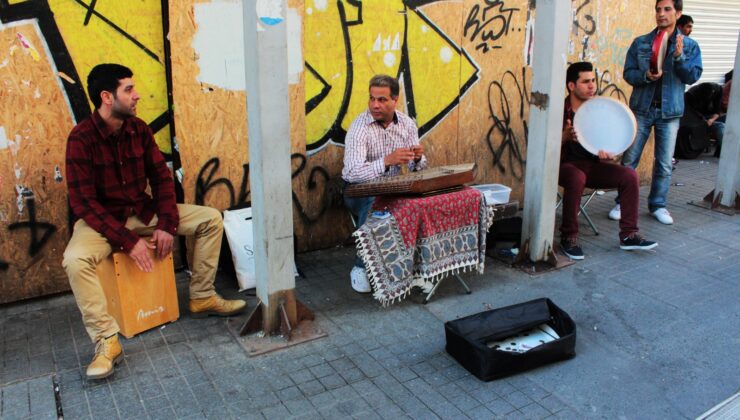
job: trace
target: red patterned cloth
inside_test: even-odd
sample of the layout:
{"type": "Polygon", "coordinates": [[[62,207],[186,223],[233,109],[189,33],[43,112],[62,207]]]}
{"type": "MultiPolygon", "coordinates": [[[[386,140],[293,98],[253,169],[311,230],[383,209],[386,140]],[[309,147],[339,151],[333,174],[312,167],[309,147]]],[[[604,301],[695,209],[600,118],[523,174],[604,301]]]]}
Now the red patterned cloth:
{"type": "Polygon", "coordinates": [[[485,253],[485,239],[492,215],[492,209],[486,206],[478,190],[471,188],[465,188],[459,191],[431,196],[414,198],[406,197],[378,197],[372,208],[377,211],[387,210],[391,213],[391,217],[383,218],[371,216],[355,233],[360,255],[365,263],[369,278],[374,290],[374,297],[385,305],[404,298],[413,286],[432,285],[446,276],[473,269],[483,272],[485,253]]]}
{"type": "Polygon", "coordinates": [[[479,191],[473,188],[466,188],[456,192],[416,198],[401,198],[389,196],[377,197],[373,205],[373,210],[387,210],[393,215],[407,247],[413,248],[417,241],[418,234],[425,238],[464,227],[478,224],[478,215],[481,199],[479,191]]]}

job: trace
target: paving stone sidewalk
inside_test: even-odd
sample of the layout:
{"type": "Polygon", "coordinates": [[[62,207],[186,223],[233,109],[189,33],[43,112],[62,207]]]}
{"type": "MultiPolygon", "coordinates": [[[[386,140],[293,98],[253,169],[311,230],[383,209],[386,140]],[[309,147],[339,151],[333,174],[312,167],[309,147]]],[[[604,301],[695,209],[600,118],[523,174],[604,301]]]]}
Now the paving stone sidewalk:
{"type": "MultiPolygon", "coordinates": [[[[316,313],[319,326],[330,334],[325,339],[250,359],[227,330],[224,319],[194,320],[187,313],[186,276],[178,275],[181,319],[123,342],[126,357],[112,379],[88,383],[83,375],[93,351],[71,294],[0,306],[0,419],[69,418],[248,418],[394,418],[517,418],[694,418],[740,390],[739,336],[740,254],[740,219],[686,204],[700,199],[713,187],[718,160],[705,155],[696,160],[678,162],[673,181],[684,185],[671,187],[670,205],[676,224],[663,226],[649,216],[644,204],[640,211],[640,227],[645,236],[661,244],[652,252],[626,252],[618,249],[618,224],[605,218],[615,193],[596,198],[588,209],[602,233],[596,237],[582,220],[581,237],[586,259],[567,268],[533,277],[488,258],[485,274],[465,276],[474,293],[466,296],[454,281],[444,283],[428,306],[406,301],[384,309],[370,297],[352,292],[348,276],[354,249],[342,247],[299,255],[297,262],[306,278],[297,279],[297,295],[316,313]],[[577,358],[488,383],[478,381],[445,353],[443,322],[466,315],[539,297],[549,297],[574,318],[578,327],[577,358]]],[[[227,295],[234,296],[233,283],[222,277],[218,283],[227,295]]],[[[642,203],[646,202],[647,188],[642,189],[642,203]]]]}

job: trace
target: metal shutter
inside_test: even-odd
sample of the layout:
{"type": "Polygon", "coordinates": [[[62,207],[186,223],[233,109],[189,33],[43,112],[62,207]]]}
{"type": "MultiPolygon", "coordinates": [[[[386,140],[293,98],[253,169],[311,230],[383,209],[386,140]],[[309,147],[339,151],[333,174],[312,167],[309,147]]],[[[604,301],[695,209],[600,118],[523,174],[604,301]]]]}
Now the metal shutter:
{"type": "Polygon", "coordinates": [[[703,72],[700,82],[711,82],[724,83],[724,74],[733,68],[740,29],[740,0],[684,0],[683,13],[692,17],[694,21],[694,28],[691,36],[700,46],[703,62],[703,72]]]}

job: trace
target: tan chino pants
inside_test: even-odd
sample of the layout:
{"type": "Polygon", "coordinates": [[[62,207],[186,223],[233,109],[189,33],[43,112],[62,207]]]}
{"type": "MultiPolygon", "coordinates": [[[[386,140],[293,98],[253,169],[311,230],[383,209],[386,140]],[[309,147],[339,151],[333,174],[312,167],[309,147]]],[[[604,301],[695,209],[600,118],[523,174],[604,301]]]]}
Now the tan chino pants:
{"type": "MultiPolygon", "coordinates": [[[[96,271],[97,265],[111,254],[112,248],[106,238],[92,228],[83,220],[78,220],[75,225],[72,237],[64,252],[63,265],[68,277],[75,298],[82,315],[84,325],[93,342],[120,332],[119,327],[113,317],[108,313],[106,298],[96,271]]],[[[192,276],[190,283],[190,299],[207,298],[215,294],[214,283],[220,251],[223,228],[222,216],[218,210],[208,207],[184,204],[178,204],[179,220],[177,235],[194,236],[194,247],[191,264],[192,276]]],[[[155,229],[158,220],[156,215],[147,226],[135,216],[129,217],[124,226],[140,236],[150,236],[155,229]]]]}

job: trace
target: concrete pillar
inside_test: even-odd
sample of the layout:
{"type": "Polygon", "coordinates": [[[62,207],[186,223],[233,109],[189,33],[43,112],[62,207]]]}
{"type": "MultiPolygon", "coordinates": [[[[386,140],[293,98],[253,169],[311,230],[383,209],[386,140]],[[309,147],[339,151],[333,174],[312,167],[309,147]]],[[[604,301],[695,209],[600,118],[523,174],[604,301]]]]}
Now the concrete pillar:
{"type": "MultiPolygon", "coordinates": [[[[256,285],[257,296],[263,304],[263,330],[267,333],[275,332],[279,325],[279,300],[291,295],[295,285],[294,275],[291,169],[290,156],[291,152],[289,96],[288,83],[287,0],[243,0],[246,88],[247,100],[251,194],[253,214],[256,285]]],[[[286,302],[287,306],[295,306],[295,302],[286,302]]]]}
{"type": "Polygon", "coordinates": [[[528,243],[528,256],[534,262],[545,260],[552,249],[560,152],[567,58],[567,48],[571,15],[571,0],[537,0],[536,5],[532,90],[530,95],[529,128],[523,214],[522,244],[528,243]]]}
{"type": "MultiPolygon", "coordinates": [[[[735,81],[732,87],[726,120],[726,125],[722,145],[717,178],[715,189],[715,200],[721,194],[719,205],[729,208],[735,208],[738,203],[736,202],[738,194],[740,190],[740,83],[735,81]]],[[[736,52],[734,69],[740,69],[740,41],[739,39],[736,52]]]]}

